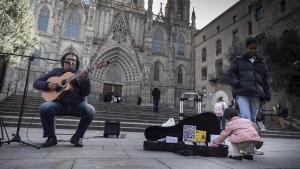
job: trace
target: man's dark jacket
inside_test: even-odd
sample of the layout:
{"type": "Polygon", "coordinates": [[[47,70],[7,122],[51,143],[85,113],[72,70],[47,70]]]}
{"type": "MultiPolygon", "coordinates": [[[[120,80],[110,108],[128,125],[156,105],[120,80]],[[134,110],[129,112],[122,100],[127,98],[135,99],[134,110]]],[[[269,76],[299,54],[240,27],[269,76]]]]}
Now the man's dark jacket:
{"type": "MultiPolygon", "coordinates": [[[[72,81],[73,86],[73,90],[69,92],[66,92],[65,94],[58,102],[62,103],[63,105],[73,107],[79,104],[84,101],[85,101],[85,97],[89,95],[91,90],[90,80],[83,80],[77,79],[73,81],[75,82],[73,83],[72,81]]],[[[56,68],[39,78],[34,82],[33,87],[38,90],[46,91],[50,89],[47,87],[48,81],[47,83],[48,78],[55,76],[60,76],[64,74],[65,72],[63,68],[56,68]]],[[[78,72],[80,71],[76,71],[76,73],[78,72]]]]}
{"type": "Polygon", "coordinates": [[[160,100],[160,90],[158,88],[154,88],[152,92],[153,99],[156,100],[160,100]]]}
{"type": "Polygon", "coordinates": [[[233,89],[232,88],[234,96],[235,95],[248,96],[255,96],[260,97],[261,101],[265,100],[269,101],[271,99],[271,95],[269,86],[268,81],[268,76],[266,67],[265,63],[262,58],[263,57],[257,56],[255,56],[255,60],[252,64],[247,56],[248,55],[244,54],[242,55],[237,57],[233,59],[232,63],[230,65],[228,72],[228,76],[229,82],[233,89]]]}

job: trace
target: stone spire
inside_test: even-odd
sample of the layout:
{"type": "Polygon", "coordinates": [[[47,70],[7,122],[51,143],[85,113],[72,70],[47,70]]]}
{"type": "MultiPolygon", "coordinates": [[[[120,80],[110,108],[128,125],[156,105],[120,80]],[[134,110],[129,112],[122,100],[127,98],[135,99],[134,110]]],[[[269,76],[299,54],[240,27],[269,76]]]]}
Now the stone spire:
{"type": "Polygon", "coordinates": [[[191,24],[192,28],[196,29],[194,28],[196,28],[196,21],[195,23],[196,18],[195,11],[194,12],[194,8],[193,6],[192,16],[191,20],[192,18],[192,26],[191,24]]]}
{"type": "Polygon", "coordinates": [[[151,11],[152,13],[153,0],[148,0],[148,7],[147,11],[151,11]]]}

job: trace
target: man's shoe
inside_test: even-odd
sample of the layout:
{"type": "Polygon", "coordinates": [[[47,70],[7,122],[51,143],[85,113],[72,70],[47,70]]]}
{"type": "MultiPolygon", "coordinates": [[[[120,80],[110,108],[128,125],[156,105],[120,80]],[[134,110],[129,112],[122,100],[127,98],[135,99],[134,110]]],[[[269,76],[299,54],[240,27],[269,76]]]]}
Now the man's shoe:
{"type": "Polygon", "coordinates": [[[74,147],[83,147],[82,140],[83,139],[73,135],[70,141],[73,145],[74,143],[74,147]]]}
{"type": "Polygon", "coordinates": [[[249,160],[253,160],[253,155],[243,155],[243,158],[249,160]]]}
{"type": "Polygon", "coordinates": [[[237,156],[229,155],[230,160],[231,159],[238,160],[242,160],[242,156],[237,156]]]}
{"type": "Polygon", "coordinates": [[[56,136],[52,136],[48,137],[46,141],[44,141],[46,142],[42,144],[41,147],[45,147],[43,148],[48,147],[55,146],[57,144],[57,140],[56,136]]]}

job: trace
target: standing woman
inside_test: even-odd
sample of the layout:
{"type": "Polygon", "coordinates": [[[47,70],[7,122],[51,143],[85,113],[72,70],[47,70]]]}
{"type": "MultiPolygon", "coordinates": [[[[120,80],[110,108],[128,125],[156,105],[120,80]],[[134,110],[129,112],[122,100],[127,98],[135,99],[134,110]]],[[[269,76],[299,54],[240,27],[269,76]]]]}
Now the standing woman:
{"type": "Polygon", "coordinates": [[[229,82],[232,87],[233,93],[236,97],[237,102],[240,110],[240,117],[248,119],[255,123],[257,114],[260,104],[270,101],[271,95],[268,80],[268,75],[265,62],[262,57],[258,55],[257,50],[258,42],[256,38],[251,37],[246,40],[246,50],[241,56],[237,56],[231,63],[228,72],[229,82]]]}
{"type": "MultiPolygon", "coordinates": [[[[257,51],[258,45],[258,41],[255,37],[251,37],[246,40],[246,51],[239,56],[235,57],[231,63],[229,68],[228,73],[229,82],[232,87],[233,94],[236,98],[239,107],[240,113],[240,117],[251,120],[252,122],[256,123],[256,119],[259,108],[260,105],[270,101],[271,97],[270,89],[268,81],[268,75],[266,65],[263,59],[263,57],[259,56],[257,51]]],[[[263,154],[263,152],[257,150],[256,154],[263,154]]]]}

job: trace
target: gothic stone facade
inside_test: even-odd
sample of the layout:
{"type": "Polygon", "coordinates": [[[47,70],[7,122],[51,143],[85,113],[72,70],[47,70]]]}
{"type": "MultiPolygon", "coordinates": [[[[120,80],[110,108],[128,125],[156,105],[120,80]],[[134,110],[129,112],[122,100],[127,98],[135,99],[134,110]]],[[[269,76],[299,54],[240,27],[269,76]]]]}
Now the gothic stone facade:
{"type": "MultiPolygon", "coordinates": [[[[37,56],[55,59],[60,59],[62,55],[70,51],[74,52],[80,56],[81,66],[86,68],[88,65],[106,61],[112,61],[112,64],[105,68],[96,70],[91,73],[92,89],[92,93],[90,99],[102,100],[110,92],[114,92],[114,95],[122,96],[126,103],[135,103],[140,95],[144,104],[152,104],[151,91],[154,87],[158,87],[161,91],[161,103],[172,108],[177,103],[182,92],[187,91],[193,91],[194,87],[193,76],[192,34],[195,29],[195,17],[192,24],[189,23],[190,19],[190,4],[189,0],[168,0],[165,11],[166,15],[163,16],[162,11],[157,15],[152,14],[152,0],[148,1],[148,10],[144,10],[144,0],[92,0],[88,1],[76,0],[69,1],[53,0],[32,0],[32,9],[36,18],[40,41],[40,49],[36,51],[37,56]]],[[[55,67],[59,67],[60,63],[47,62],[35,59],[31,71],[29,83],[29,93],[37,94],[38,92],[32,88],[32,83],[36,78],[55,67]]],[[[25,79],[25,73],[27,61],[23,61],[18,67],[11,71],[7,70],[6,81],[6,85],[14,79],[19,79],[18,89],[19,93],[23,91],[25,79]]]]}

